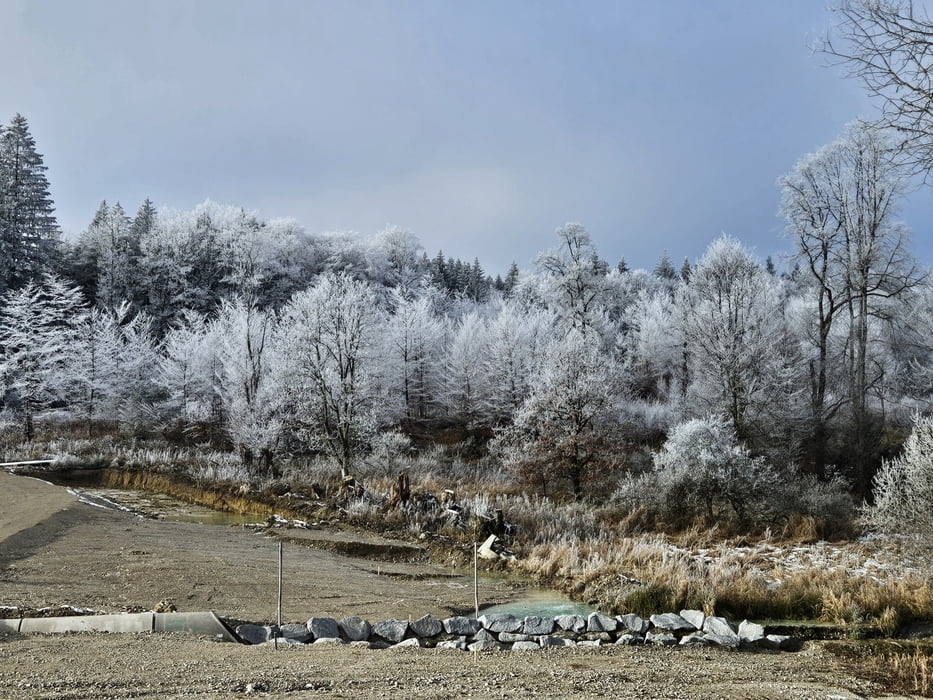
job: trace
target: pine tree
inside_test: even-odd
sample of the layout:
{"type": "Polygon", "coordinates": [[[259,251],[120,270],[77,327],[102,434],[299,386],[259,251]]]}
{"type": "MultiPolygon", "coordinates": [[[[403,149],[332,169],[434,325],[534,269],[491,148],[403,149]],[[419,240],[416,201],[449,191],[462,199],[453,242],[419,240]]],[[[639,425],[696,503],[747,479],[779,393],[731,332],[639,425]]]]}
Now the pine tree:
{"type": "Polygon", "coordinates": [[[504,282],[504,289],[506,298],[510,297],[519,280],[520,272],[516,262],[513,261],[511,264],[504,282]]]}
{"type": "Polygon", "coordinates": [[[17,113],[7,128],[0,128],[0,293],[21,287],[30,280],[39,280],[44,273],[55,269],[59,242],[59,233],[42,157],[37,151],[25,118],[17,113]]]}

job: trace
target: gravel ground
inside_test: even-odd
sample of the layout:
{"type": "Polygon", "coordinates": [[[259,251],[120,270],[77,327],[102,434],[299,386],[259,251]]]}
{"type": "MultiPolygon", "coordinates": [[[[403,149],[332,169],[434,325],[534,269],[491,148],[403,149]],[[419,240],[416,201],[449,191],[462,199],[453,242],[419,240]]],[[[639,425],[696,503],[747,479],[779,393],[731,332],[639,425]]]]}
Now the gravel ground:
{"type": "MultiPolygon", "coordinates": [[[[0,698],[361,697],[458,697],[835,698],[882,697],[884,689],[856,677],[817,642],[795,653],[729,651],[725,649],[621,647],[471,654],[455,651],[404,649],[378,651],[344,646],[250,647],[185,636],[152,634],[0,635],[0,698]]],[[[67,604],[109,612],[150,607],[168,597],[183,611],[214,610],[227,617],[258,622],[275,620],[276,541],[243,529],[139,519],[76,502],[57,487],[0,472],[0,606],[38,607],[67,604]]],[[[472,588],[440,567],[419,563],[388,563],[348,557],[311,546],[288,545],[286,556],[285,621],[303,621],[314,615],[339,618],[354,615],[376,620],[431,614],[440,617],[472,609],[472,588]]],[[[483,601],[504,602],[516,593],[508,582],[484,584],[483,601]]]]}

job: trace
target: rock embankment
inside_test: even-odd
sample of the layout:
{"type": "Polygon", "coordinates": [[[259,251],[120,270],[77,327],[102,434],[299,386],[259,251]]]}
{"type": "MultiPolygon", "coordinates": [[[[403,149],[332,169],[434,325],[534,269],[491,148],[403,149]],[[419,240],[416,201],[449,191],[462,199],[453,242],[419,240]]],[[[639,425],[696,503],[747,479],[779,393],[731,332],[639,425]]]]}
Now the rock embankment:
{"type": "Polygon", "coordinates": [[[561,615],[553,618],[532,616],[520,618],[507,614],[482,615],[478,618],[454,617],[439,620],[428,615],[413,621],[390,619],[373,624],[358,617],[349,617],[338,621],[328,617],[313,617],[305,624],[268,625],[240,624],[235,631],[243,641],[250,644],[349,644],[376,649],[405,646],[454,649],[468,651],[502,650],[531,651],[552,647],[650,644],[671,646],[710,645],[730,648],[753,647],[776,650],[798,650],[801,642],[792,637],[767,633],[762,625],[743,620],[737,627],[723,617],[708,617],[698,610],[684,610],[679,613],[652,615],[648,620],[632,613],[613,617],[595,612],[586,617],[578,615],[561,615]]]}

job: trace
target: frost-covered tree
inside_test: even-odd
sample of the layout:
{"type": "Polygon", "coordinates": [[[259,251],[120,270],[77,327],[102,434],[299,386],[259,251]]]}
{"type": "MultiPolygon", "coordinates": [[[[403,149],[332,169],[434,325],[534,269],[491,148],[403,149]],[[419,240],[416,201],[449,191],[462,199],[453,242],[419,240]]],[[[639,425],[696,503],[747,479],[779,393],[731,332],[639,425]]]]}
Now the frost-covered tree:
{"type": "Polygon", "coordinates": [[[182,313],[163,340],[155,379],[167,396],[161,405],[168,422],[175,425],[183,434],[195,431],[198,426],[219,427],[222,409],[216,388],[220,381],[219,339],[216,332],[218,326],[209,324],[204,316],[190,310],[182,313]]]}
{"type": "Polygon", "coordinates": [[[538,373],[531,382],[531,392],[515,416],[513,424],[499,432],[492,449],[500,455],[504,464],[520,481],[545,490],[556,482],[568,482],[574,496],[580,498],[586,483],[606,474],[614,467],[617,458],[613,449],[614,419],[614,382],[609,369],[609,362],[595,335],[572,331],[549,346],[538,373]]]}
{"type": "Polygon", "coordinates": [[[132,429],[147,423],[151,415],[150,407],[155,397],[156,383],[151,370],[159,362],[147,318],[142,315],[131,315],[130,302],[124,302],[114,309],[90,308],[82,312],[76,324],[76,342],[67,367],[72,388],[69,400],[85,423],[88,436],[92,436],[96,425],[100,423],[117,423],[132,429]]]}
{"type": "Polygon", "coordinates": [[[511,420],[529,394],[533,376],[541,361],[541,356],[553,332],[554,318],[551,313],[535,308],[528,308],[508,301],[500,307],[497,315],[488,322],[485,355],[479,369],[486,378],[485,414],[496,424],[511,420]]]}
{"type": "Polygon", "coordinates": [[[690,284],[682,288],[678,301],[683,312],[682,329],[684,346],[688,352],[690,377],[689,400],[694,414],[721,413],[730,417],[733,428],[741,439],[746,440],[772,428],[773,411],[787,402],[788,394],[782,354],[784,332],[781,282],[768,274],[737,240],[724,235],[712,243],[693,271],[690,284]]]}
{"type": "Polygon", "coordinates": [[[30,280],[40,282],[43,275],[56,269],[59,240],[59,231],[42,156],[36,151],[36,145],[25,118],[18,113],[7,127],[0,127],[0,294],[10,289],[18,288],[30,280]]]}
{"type": "Polygon", "coordinates": [[[601,334],[606,333],[604,301],[607,268],[600,260],[593,246],[589,234],[581,224],[569,223],[557,229],[556,234],[559,240],[558,246],[538,256],[536,266],[543,279],[549,302],[555,310],[566,329],[573,329],[584,334],[594,332],[601,334]]]}
{"type": "Polygon", "coordinates": [[[267,473],[272,470],[275,451],[283,427],[280,412],[281,395],[278,387],[275,364],[277,357],[272,344],[276,320],[273,312],[263,311],[241,300],[222,303],[216,322],[215,333],[220,340],[219,349],[221,376],[219,391],[223,406],[226,432],[240,453],[244,466],[252,469],[257,459],[260,470],[267,473]]]}
{"type": "Polygon", "coordinates": [[[818,474],[823,474],[829,421],[839,400],[846,402],[856,486],[863,492],[868,488],[877,447],[878,427],[872,423],[871,389],[884,380],[873,358],[877,349],[871,343],[873,319],[890,319],[896,305],[891,305],[918,283],[920,275],[907,249],[907,230],[895,219],[896,207],[906,191],[908,172],[898,160],[897,139],[864,123],[851,123],[838,140],[801,160],[792,172],[780,180],[783,192],[782,211],[788,223],[788,232],[796,242],[802,273],[800,282],[814,296],[814,316],[809,359],[813,469],[818,474]],[[846,385],[844,397],[830,394],[831,370],[841,367],[846,385]],[[847,329],[841,362],[830,342],[841,325],[847,329]]]}
{"type": "Polygon", "coordinates": [[[477,312],[470,312],[460,319],[459,324],[453,328],[443,361],[444,391],[444,402],[448,416],[465,424],[472,424],[483,420],[487,393],[487,378],[480,370],[485,355],[488,338],[488,329],[485,319],[477,312]]]}
{"type": "Polygon", "coordinates": [[[41,286],[31,281],[4,297],[0,319],[0,375],[6,388],[13,391],[23,418],[23,439],[30,442],[35,435],[34,416],[42,408],[54,402],[67,400],[71,389],[69,368],[78,339],[77,326],[84,302],[79,290],[54,277],[48,277],[41,286]]]}
{"type": "Polygon", "coordinates": [[[376,293],[368,283],[355,280],[346,274],[326,274],[311,288],[296,294],[282,311],[278,334],[283,353],[280,370],[290,424],[311,447],[326,452],[339,464],[343,476],[347,477],[360,454],[375,433],[384,407],[381,372],[381,358],[376,356],[376,333],[382,324],[376,293]]]}
{"type": "MultiPolygon", "coordinates": [[[[902,453],[894,459],[884,461],[874,478],[874,504],[865,508],[862,513],[867,526],[881,532],[914,535],[924,554],[929,554],[929,548],[933,542],[933,418],[918,416],[915,420],[912,432],[904,444],[902,453]]],[[[927,566],[931,563],[927,557],[927,566]]]]}
{"type": "Polygon", "coordinates": [[[395,289],[390,295],[390,301],[396,310],[386,321],[386,383],[391,394],[398,397],[399,411],[409,421],[426,419],[434,416],[441,393],[441,366],[448,323],[437,312],[438,301],[435,294],[429,293],[409,300],[402,291],[395,289]]]}

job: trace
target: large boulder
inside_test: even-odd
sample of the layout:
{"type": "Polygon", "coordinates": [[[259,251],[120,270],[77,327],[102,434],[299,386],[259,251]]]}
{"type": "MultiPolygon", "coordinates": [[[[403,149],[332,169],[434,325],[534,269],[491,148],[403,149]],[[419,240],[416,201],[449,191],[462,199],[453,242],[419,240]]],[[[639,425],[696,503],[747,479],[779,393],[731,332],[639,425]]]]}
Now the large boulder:
{"type": "Polygon", "coordinates": [[[261,644],[269,641],[275,638],[275,630],[270,626],[263,626],[251,624],[241,624],[235,628],[236,634],[245,642],[249,644],[261,644]]]}
{"type": "Polygon", "coordinates": [[[540,650],[540,646],[537,642],[533,641],[519,641],[512,644],[512,651],[533,651],[540,650]]]}
{"type": "Polygon", "coordinates": [[[468,650],[473,651],[486,651],[504,649],[503,645],[496,641],[488,640],[479,640],[481,641],[476,641],[468,645],[468,650]]]}
{"type": "Polygon", "coordinates": [[[367,641],[372,633],[372,626],[367,620],[354,616],[343,619],[337,624],[341,632],[349,641],[367,641]]]}
{"type": "Polygon", "coordinates": [[[306,625],[296,624],[283,624],[279,629],[278,634],[278,638],[301,643],[306,643],[312,640],[312,636],[306,625]]]}
{"type": "Polygon", "coordinates": [[[698,629],[695,625],[676,613],[653,614],[650,618],[651,625],[660,630],[666,630],[670,632],[692,632],[698,629]]]}
{"type": "Polygon", "coordinates": [[[458,616],[445,619],[442,622],[444,630],[449,634],[471,636],[481,629],[482,625],[477,619],[458,616]]]}
{"type": "Polygon", "coordinates": [[[550,634],[554,630],[555,624],[554,619],[550,618],[535,616],[527,616],[523,621],[522,632],[529,635],[533,635],[537,636],[550,634]]]}
{"type": "Polygon", "coordinates": [[[523,622],[510,614],[491,614],[489,615],[483,615],[478,619],[482,626],[491,632],[497,633],[504,632],[508,632],[512,633],[521,631],[523,622]]]}
{"type": "Polygon", "coordinates": [[[756,644],[765,638],[765,629],[763,625],[743,620],[740,624],[738,630],[738,634],[742,643],[749,644],[756,644]]]}
{"type": "Polygon", "coordinates": [[[430,615],[425,615],[417,620],[410,622],[409,626],[413,634],[419,638],[428,638],[436,636],[440,634],[444,631],[444,626],[441,621],[437,620],[430,615]]]}
{"type": "Polygon", "coordinates": [[[373,634],[391,643],[397,643],[403,640],[409,628],[408,622],[395,619],[391,619],[378,622],[372,628],[373,634]]]}
{"type": "Polygon", "coordinates": [[[598,612],[593,612],[587,617],[586,632],[614,632],[618,627],[618,622],[615,618],[604,615],[598,612]]]}
{"type": "Polygon", "coordinates": [[[722,617],[707,617],[703,625],[703,631],[707,640],[720,646],[737,647],[741,644],[741,639],[732,626],[729,621],[722,617]]]}
{"type": "Polygon", "coordinates": [[[679,615],[685,620],[693,625],[696,630],[702,630],[705,619],[705,614],[699,610],[686,609],[680,611],[679,615]]]}
{"type": "Polygon", "coordinates": [[[587,622],[582,616],[574,614],[572,615],[561,615],[554,618],[555,623],[560,629],[575,632],[582,632],[586,630],[587,622]]]}
{"type": "Polygon", "coordinates": [[[307,622],[307,629],[313,635],[314,639],[329,638],[336,638],[340,636],[339,628],[335,619],[326,617],[312,617],[307,622]]]}
{"type": "Polygon", "coordinates": [[[639,616],[635,614],[620,615],[616,618],[623,630],[635,635],[643,635],[650,629],[650,623],[639,616]]]}
{"type": "Polygon", "coordinates": [[[532,637],[527,634],[503,632],[498,634],[498,640],[503,643],[514,643],[519,642],[532,641],[532,637]]]}

